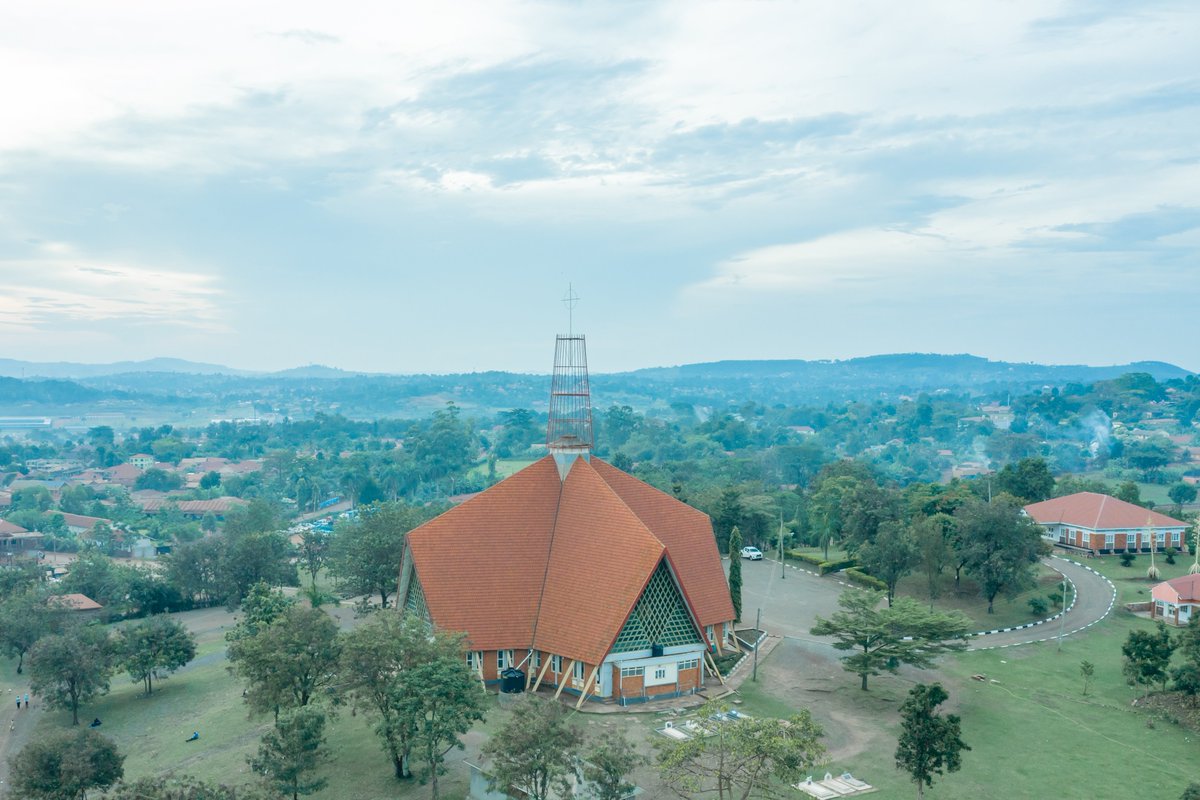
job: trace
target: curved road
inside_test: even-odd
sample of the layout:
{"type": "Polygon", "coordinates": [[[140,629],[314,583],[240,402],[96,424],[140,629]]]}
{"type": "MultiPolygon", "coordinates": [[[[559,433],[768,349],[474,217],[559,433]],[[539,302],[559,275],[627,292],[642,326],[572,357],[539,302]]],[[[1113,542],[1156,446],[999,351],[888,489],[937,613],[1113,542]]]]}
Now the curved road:
{"type": "MultiPolygon", "coordinates": [[[[829,643],[827,639],[812,637],[809,632],[817,616],[827,617],[838,609],[837,598],[848,585],[837,574],[820,577],[802,566],[788,565],[784,579],[778,562],[767,559],[759,562],[743,562],[743,624],[748,627],[754,623],[756,610],[761,608],[764,628],[774,634],[806,641],[829,643]]],[[[1055,619],[1026,627],[975,637],[968,644],[969,649],[980,650],[1021,645],[1056,638],[1062,626],[1064,637],[1076,633],[1105,618],[1115,603],[1115,587],[1105,578],[1085,567],[1068,560],[1056,557],[1043,560],[1045,564],[1064,574],[1074,583],[1076,600],[1064,619],[1055,619]]]]}
{"type": "Polygon", "coordinates": [[[1064,637],[1079,632],[1104,619],[1114,608],[1116,597],[1116,587],[1104,577],[1086,567],[1063,558],[1055,557],[1042,560],[1044,564],[1065,575],[1075,586],[1075,601],[1064,617],[1025,627],[973,638],[967,649],[980,650],[1014,646],[1056,639],[1062,630],[1064,637]]]}

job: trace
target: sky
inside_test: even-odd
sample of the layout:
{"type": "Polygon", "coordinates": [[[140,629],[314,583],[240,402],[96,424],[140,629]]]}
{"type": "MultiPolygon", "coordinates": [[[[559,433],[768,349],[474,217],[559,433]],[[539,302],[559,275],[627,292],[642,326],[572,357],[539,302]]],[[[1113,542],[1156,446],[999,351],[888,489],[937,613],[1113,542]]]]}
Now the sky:
{"type": "Polygon", "coordinates": [[[38,2],[0,5],[0,358],[96,362],[169,356],[268,371],[313,363],[378,372],[550,371],[555,333],[585,332],[591,369],[598,372],[733,358],[837,359],[892,352],[965,353],[1014,362],[1109,364],[1150,358],[1200,370],[1200,6],[1194,2],[754,2],[464,3],[38,2]],[[570,285],[580,298],[571,324],[562,300],[570,285]]]}

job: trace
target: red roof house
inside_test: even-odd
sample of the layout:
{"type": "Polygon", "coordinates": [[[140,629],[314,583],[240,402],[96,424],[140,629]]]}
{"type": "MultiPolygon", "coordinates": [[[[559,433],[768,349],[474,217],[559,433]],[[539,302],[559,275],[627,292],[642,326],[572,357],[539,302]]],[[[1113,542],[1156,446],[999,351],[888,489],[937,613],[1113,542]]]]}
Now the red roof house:
{"type": "Polygon", "coordinates": [[[708,516],[590,455],[590,411],[587,407],[584,435],[556,435],[552,410],[550,455],[408,533],[398,603],[403,610],[445,630],[465,632],[470,650],[467,658],[485,683],[498,682],[507,667],[524,671],[527,687],[547,686],[587,698],[611,698],[623,703],[692,692],[703,685],[706,653],[733,646],[733,608],[721,560],[708,516]]]}
{"type": "Polygon", "coordinates": [[[1200,606],[1200,574],[1189,574],[1157,584],[1152,590],[1151,614],[1153,618],[1160,619],[1175,625],[1187,625],[1196,608],[1200,606]]]}
{"type": "Polygon", "coordinates": [[[1081,492],[1024,506],[1025,513],[1044,528],[1044,537],[1068,549],[1088,550],[1099,555],[1116,551],[1149,552],[1152,546],[1157,550],[1173,547],[1181,550],[1186,544],[1184,538],[1188,523],[1108,495],[1092,492],[1081,492]]]}

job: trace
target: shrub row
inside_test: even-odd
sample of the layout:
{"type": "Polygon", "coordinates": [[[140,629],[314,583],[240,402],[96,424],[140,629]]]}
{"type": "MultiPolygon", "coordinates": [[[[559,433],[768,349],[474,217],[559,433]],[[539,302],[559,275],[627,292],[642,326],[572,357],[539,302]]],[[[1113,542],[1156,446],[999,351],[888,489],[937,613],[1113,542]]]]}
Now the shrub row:
{"type": "Polygon", "coordinates": [[[855,559],[847,558],[848,559],[826,561],[819,564],[819,574],[824,575],[833,572],[838,572],[848,568],[856,567],[857,563],[855,559]]]}
{"type": "Polygon", "coordinates": [[[818,567],[825,562],[823,558],[819,556],[794,550],[787,550],[786,557],[790,559],[802,561],[818,567]]]}
{"type": "Polygon", "coordinates": [[[886,592],[887,586],[885,582],[869,575],[855,568],[849,568],[844,571],[843,575],[851,582],[869,588],[886,592]]]}

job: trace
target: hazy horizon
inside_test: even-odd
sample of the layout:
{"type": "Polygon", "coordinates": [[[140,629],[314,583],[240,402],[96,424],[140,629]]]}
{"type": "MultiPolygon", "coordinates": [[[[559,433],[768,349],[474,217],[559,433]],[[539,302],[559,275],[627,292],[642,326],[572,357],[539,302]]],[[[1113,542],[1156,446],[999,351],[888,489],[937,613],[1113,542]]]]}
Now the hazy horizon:
{"type": "Polygon", "coordinates": [[[548,372],[555,334],[568,326],[561,299],[570,283],[582,298],[573,325],[587,334],[596,372],[731,359],[838,359],[903,352],[970,353],[1002,361],[1104,365],[1154,359],[1198,371],[1200,187],[1200,5],[1175,3],[839,4],[658,2],[593,6],[505,1],[407,7],[367,2],[349,10],[318,3],[124,6],[29,4],[0,8],[0,49],[10,81],[0,145],[0,357],[92,363],[171,357],[266,372],[317,363],[352,371],[403,373],[548,372]]]}

